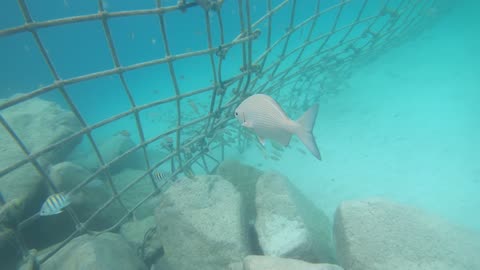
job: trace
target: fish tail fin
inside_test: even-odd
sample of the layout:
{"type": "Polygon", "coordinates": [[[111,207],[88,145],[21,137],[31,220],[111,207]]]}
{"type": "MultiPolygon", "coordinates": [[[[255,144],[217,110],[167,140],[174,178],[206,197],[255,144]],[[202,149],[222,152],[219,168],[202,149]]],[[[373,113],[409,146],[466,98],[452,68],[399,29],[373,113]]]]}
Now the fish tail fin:
{"type": "Polygon", "coordinates": [[[308,110],[296,121],[301,127],[297,129],[296,134],[302,142],[308,149],[317,159],[321,160],[321,155],[312,132],[314,127],[317,116],[318,110],[318,104],[315,104],[308,110]]]}

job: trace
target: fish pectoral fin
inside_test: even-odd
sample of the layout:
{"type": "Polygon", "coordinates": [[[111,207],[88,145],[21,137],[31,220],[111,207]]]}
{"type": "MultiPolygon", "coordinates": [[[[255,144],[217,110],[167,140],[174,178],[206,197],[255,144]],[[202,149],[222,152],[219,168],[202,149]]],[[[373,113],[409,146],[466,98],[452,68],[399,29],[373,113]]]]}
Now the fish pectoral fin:
{"type": "Polygon", "coordinates": [[[264,145],[265,147],[265,139],[263,137],[257,136],[259,141],[263,147],[264,145]]]}
{"type": "Polygon", "coordinates": [[[253,128],[253,126],[251,122],[245,121],[242,123],[243,128],[244,127],[249,128],[253,128]]]}

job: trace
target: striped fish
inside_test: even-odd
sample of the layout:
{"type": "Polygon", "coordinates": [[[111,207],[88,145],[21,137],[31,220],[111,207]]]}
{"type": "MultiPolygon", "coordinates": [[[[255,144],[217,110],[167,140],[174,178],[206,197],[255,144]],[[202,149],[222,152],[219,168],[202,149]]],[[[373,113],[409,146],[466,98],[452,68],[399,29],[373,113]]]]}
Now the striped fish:
{"type": "Polygon", "coordinates": [[[64,208],[70,204],[70,200],[68,196],[64,195],[61,191],[61,193],[54,194],[49,196],[43,204],[40,211],[40,216],[45,216],[54,215],[58,214],[62,212],[64,208]]]}
{"type": "Polygon", "coordinates": [[[159,184],[160,184],[166,181],[170,178],[171,174],[167,172],[158,170],[155,170],[153,173],[153,177],[155,181],[159,184]]]}

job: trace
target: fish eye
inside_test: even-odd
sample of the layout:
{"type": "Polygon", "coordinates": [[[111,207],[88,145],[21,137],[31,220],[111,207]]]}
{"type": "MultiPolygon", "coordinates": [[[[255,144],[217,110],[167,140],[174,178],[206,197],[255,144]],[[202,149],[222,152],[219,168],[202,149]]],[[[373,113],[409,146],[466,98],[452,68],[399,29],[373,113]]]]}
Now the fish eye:
{"type": "Polygon", "coordinates": [[[238,112],[235,112],[235,116],[238,116],[238,112]]]}

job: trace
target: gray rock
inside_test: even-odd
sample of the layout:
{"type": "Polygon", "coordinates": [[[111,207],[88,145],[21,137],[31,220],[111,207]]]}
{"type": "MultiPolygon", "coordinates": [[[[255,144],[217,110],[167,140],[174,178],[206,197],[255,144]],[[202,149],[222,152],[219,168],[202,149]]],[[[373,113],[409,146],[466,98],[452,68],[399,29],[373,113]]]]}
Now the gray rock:
{"type": "MultiPolygon", "coordinates": [[[[61,162],[51,166],[48,171],[49,176],[52,180],[54,184],[58,189],[60,191],[67,193],[73,189],[78,185],[88,178],[92,174],[88,170],[74,163],[66,161],[68,162],[61,162]]],[[[101,183],[99,179],[94,179],[89,186],[95,186],[101,183]]]]}
{"type": "Polygon", "coordinates": [[[227,267],[226,270],[244,270],[243,266],[243,262],[232,262],[234,263],[230,263],[227,267]]]}
{"type": "Polygon", "coordinates": [[[105,233],[97,236],[83,235],[74,239],[61,249],[44,263],[41,268],[43,270],[55,270],[59,269],[80,270],[108,270],[112,269],[121,270],[146,270],[146,267],[140,259],[135,256],[135,252],[120,235],[112,233],[105,233]]]}
{"type": "MultiPolygon", "coordinates": [[[[129,209],[133,208],[141,201],[149,195],[154,191],[154,186],[150,177],[147,175],[136,183],[128,188],[120,197],[125,206],[129,209]]],[[[132,169],[127,168],[112,176],[116,187],[118,192],[126,187],[140,176],[145,173],[145,171],[132,169]]],[[[154,215],[154,209],[158,206],[159,202],[161,196],[154,196],[136,209],[135,214],[136,219],[143,219],[150,216],[154,215]]]]}
{"type": "Polygon", "coordinates": [[[332,247],[332,241],[331,224],[327,216],[305,197],[290,183],[286,177],[273,173],[266,173],[259,178],[256,187],[256,204],[257,218],[255,223],[255,227],[257,232],[259,243],[265,255],[272,256],[298,259],[314,263],[323,262],[335,262],[332,247]]]}
{"type": "MultiPolygon", "coordinates": [[[[72,112],[63,109],[55,103],[35,98],[6,109],[1,112],[3,116],[31,153],[34,153],[73,134],[81,129],[81,125],[72,112]]],[[[41,175],[29,162],[6,175],[0,177],[0,189],[4,198],[8,201],[15,201],[21,211],[16,212],[14,219],[18,221],[22,220],[34,212],[38,211],[46,193],[44,188],[45,186],[41,175]]],[[[7,130],[0,126],[0,170],[8,167],[25,158],[26,156],[7,131],[7,130]]],[[[42,167],[45,168],[49,165],[65,158],[81,140],[80,136],[46,153],[37,159],[42,167]]]]}
{"type": "MultiPolygon", "coordinates": [[[[113,191],[107,180],[94,179],[83,187],[72,194],[72,205],[81,220],[85,221],[109,200],[113,195],[113,191]]],[[[49,174],[51,178],[60,191],[68,192],[92,175],[88,170],[72,162],[63,162],[50,167],[49,174]]],[[[116,199],[104,210],[98,213],[88,225],[88,228],[94,230],[102,230],[110,227],[116,223],[127,213],[124,207],[116,199]]],[[[149,176],[141,178],[138,182],[131,186],[119,197],[123,204],[128,209],[132,209],[141,201],[151,193],[155,189],[149,176]]],[[[120,192],[144,173],[144,171],[131,169],[127,168],[111,176],[113,184],[117,191],[120,192]]],[[[142,219],[149,216],[153,216],[155,207],[158,206],[160,196],[154,196],[139,207],[134,213],[137,219],[142,219]]]]}
{"type": "Polygon", "coordinates": [[[344,270],[339,266],[331,264],[314,264],[299,260],[275,257],[263,256],[248,256],[243,260],[244,266],[243,270],[344,270]]]}
{"type": "Polygon", "coordinates": [[[127,241],[130,245],[136,249],[141,246],[144,241],[144,236],[147,231],[152,228],[157,226],[153,215],[144,219],[135,221],[131,221],[127,222],[121,226],[120,233],[127,241]]]}
{"type": "Polygon", "coordinates": [[[162,240],[165,253],[156,265],[156,269],[169,270],[223,270],[228,268],[232,263],[239,262],[249,253],[246,237],[245,223],[242,216],[242,209],[241,196],[229,182],[219,176],[198,176],[193,179],[185,179],[177,182],[164,193],[162,201],[156,210],[157,232],[162,240]]]}
{"type": "MultiPolygon", "coordinates": [[[[36,98],[29,100],[13,106],[2,111],[2,115],[6,120],[31,153],[36,152],[73,134],[81,130],[81,124],[72,112],[63,109],[56,103],[36,98]]],[[[23,153],[3,127],[0,132],[2,156],[8,159],[2,159],[2,165],[9,163],[13,163],[24,157],[23,153]]],[[[41,163],[45,163],[44,165],[57,162],[64,159],[72,150],[75,146],[81,142],[82,137],[78,137],[44,154],[40,159],[41,163]]]]}
{"type": "Polygon", "coordinates": [[[254,226],[254,221],[256,217],[255,200],[255,191],[258,178],[263,172],[254,167],[243,164],[236,160],[226,160],[219,165],[216,170],[216,174],[220,175],[234,186],[241,194],[245,218],[248,222],[247,230],[248,234],[247,238],[252,254],[263,254],[258,244],[258,241],[254,226]]]}
{"type": "Polygon", "coordinates": [[[253,167],[243,164],[236,160],[226,160],[219,165],[216,171],[216,174],[221,175],[225,179],[233,184],[235,188],[239,191],[242,196],[246,212],[247,218],[252,220],[255,216],[255,193],[256,183],[259,177],[263,172],[253,167]]]}
{"type": "Polygon", "coordinates": [[[144,219],[136,221],[131,221],[123,224],[120,230],[120,233],[135,250],[139,250],[140,255],[144,261],[148,262],[152,262],[162,256],[163,250],[162,243],[156,232],[156,224],[154,216],[151,216],[144,219]]]}
{"type": "MultiPolygon", "coordinates": [[[[72,205],[80,220],[85,221],[99,208],[112,197],[112,191],[110,187],[105,181],[95,178],[82,188],[71,194],[72,205]]],[[[49,176],[60,191],[67,193],[76,187],[85,180],[90,177],[91,173],[86,169],[72,162],[63,162],[51,166],[49,170],[49,176]]],[[[115,201],[104,210],[98,213],[88,226],[89,229],[98,230],[104,229],[110,227],[115,223],[127,212],[115,201]]]]}
{"type": "MultiPolygon", "coordinates": [[[[135,144],[129,136],[126,136],[119,133],[114,135],[110,138],[97,145],[98,148],[104,162],[108,163],[117,158],[135,146],[135,144]]],[[[129,154],[112,164],[109,168],[111,173],[117,173],[125,168],[140,169],[145,169],[145,160],[141,150],[140,149],[129,154]]],[[[100,167],[100,163],[96,153],[92,151],[85,156],[75,160],[75,162],[92,171],[96,171],[100,167]]]]}
{"type": "Polygon", "coordinates": [[[453,270],[480,269],[480,260],[478,255],[480,250],[480,235],[458,226],[453,225],[441,218],[433,216],[415,208],[380,199],[368,199],[370,200],[349,201],[343,202],[337,209],[335,216],[335,236],[337,248],[337,255],[340,263],[346,270],[394,270],[398,269],[421,270],[453,270]]]}

